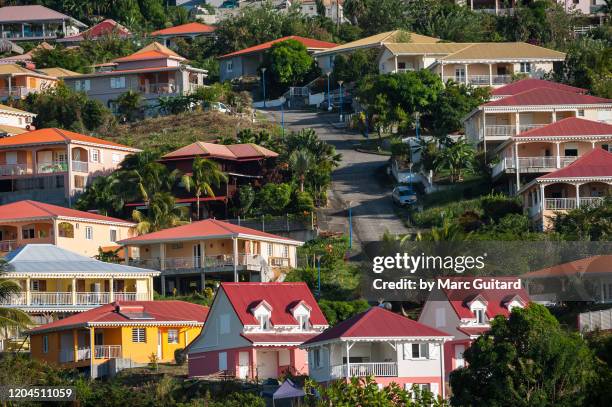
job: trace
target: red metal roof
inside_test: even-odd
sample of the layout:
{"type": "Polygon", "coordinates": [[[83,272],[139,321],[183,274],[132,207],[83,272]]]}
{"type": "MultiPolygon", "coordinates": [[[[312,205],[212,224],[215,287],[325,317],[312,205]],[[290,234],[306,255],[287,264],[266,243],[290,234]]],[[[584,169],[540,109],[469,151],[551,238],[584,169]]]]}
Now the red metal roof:
{"type": "Polygon", "coordinates": [[[182,239],[187,240],[202,238],[206,238],[225,237],[239,235],[248,235],[262,238],[277,239],[283,240],[289,243],[302,243],[282,236],[276,235],[214,219],[204,220],[166,229],[127,239],[120,242],[127,245],[137,243],[147,243],[153,241],[161,241],[182,239]]]}
{"type": "Polygon", "coordinates": [[[577,159],[566,167],[557,170],[537,178],[540,179],[574,178],[604,177],[612,177],[612,153],[608,152],[601,148],[597,147],[577,159]]]}
{"type": "Polygon", "coordinates": [[[168,159],[189,157],[200,156],[213,157],[232,160],[240,160],[273,158],[278,156],[278,153],[252,143],[226,145],[197,141],[165,155],[161,158],[168,159]]]}
{"type": "Polygon", "coordinates": [[[132,151],[140,151],[140,150],[109,141],[57,128],[44,128],[0,139],[0,149],[6,147],[11,147],[21,145],[48,143],[65,143],[68,141],[77,141],[114,147],[119,147],[125,149],[129,149],[132,151]]]}
{"type": "Polygon", "coordinates": [[[565,263],[542,269],[527,273],[522,276],[527,279],[534,278],[541,278],[554,277],[569,276],[578,274],[582,276],[586,274],[590,275],[599,274],[612,274],[612,255],[597,255],[565,263]]]}
{"type": "Polygon", "coordinates": [[[327,321],[306,283],[302,282],[276,282],[266,283],[242,282],[240,283],[221,283],[221,288],[225,293],[241,322],[245,325],[258,325],[259,323],[251,311],[255,304],[265,299],[272,309],[270,322],[274,325],[290,325],[295,326],[299,324],[290,310],[301,301],[305,302],[311,308],[310,315],[310,325],[328,326],[327,321]]]}
{"type": "Polygon", "coordinates": [[[304,343],[309,344],[343,338],[378,338],[382,337],[389,338],[424,337],[448,337],[452,336],[443,332],[380,307],[372,307],[366,311],[356,315],[336,325],[304,343]]]}
{"type": "Polygon", "coordinates": [[[583,119],[582,118],[570,117],[547,125],[543,127],[532,129],[521,133],[516,137],[540,137],[563,136],[582,136],[605,135],[612,135],[612,125],[606,123],[583,119]]]}
{"type": "MultiPolygon", "coordinates": [[[[443,291],[446,295],[449,301],[459,318],[474,319],[475,315],[470,309],[468,304],[477,296],[481,296],[487,303],[486,316],[491,319],[498,315],[502,315],[508,318],[509,314],[506,302],[517,296],[521,298],[525,304],[529,304],[529,297],[525,289],[516,290],[512,289],[480,289],[471,288],[469,289],[444,289],[443,291]]],[[[493,280],[517,282],[517,277],[477,277],[486,282],[493,280]]],[[[456,282],[472,281],[475,277],[469,277],[446,277],[456,282]]]]}
{"type": "Polygon", "coordinates": [[[317,335],[316,333],[305,334],[295,333],[289,333],[285,334],[281,333],[244,333],[240,335],[255,345],[260,344],[264,344],[271,343],[279,345],[282,344],[301,344],[317,335]]]}
{"type": "Polygon", "coordinates": [[[173,35],[188,34],[195,34],[210,33],[215,31],[216,27],[204,24],[197,22],[192,22],[190,23],[184,24],[159,30],[150,33],[151,36],[173,35]]]}
{"type": "Polygon", "coordinates": [[[85,39],[95,39],[110,34],[114,33],[121,38],[125,38],[131,35],[131,32],[125,27],[119,24],[115,21],[111,19],[105,19],[105,20],[78,34],[72,36],[68,36],[57,40],[59,42],[72,42],[81,41],[85,39]]]}
{"type": "Polygon", "coordinates": [[[491,92],[493,96],[508,96],[515,95],[534,88],[543,88],[556,89],[581,94],[586,94],[588,90],[581,88],[575,87],[555,82],[532,78],[526,78],[495,89],[491,92]]]}
{"type": "Polygon", "coordinates": [[[288,40],[295,40],[303,44],[308,50],[319,50],[332,48],[337,46],[338,44],[293,35],[280,38],[270,41],[237,51],[218,57],[219,59],[231,57],[246,54],[263,51],[271,48],[273,44],[288,40]]]}
{"type": "Polygon", "coordinates": [[[462,332],[470,336],[479,336],[489,331],[491,329],[488,327],[458,327],[457,329],[462,332]]]}
{"type": "Polygon", "coordinates": [[[123,223],[127,225],[134,225],[134,223],[120,219],[97,214],[54,205],[30,200],[25,200],[7,204],[0,206],[0,221],[5,222],[12,221],[16,221],[33,218],[43,218],[66,217],[84,219],[88,219],[94,221],[103,221],[108,222],[123,223]]]}
{"type": "Polygon", "coordinates": [[[76,326],[84,326],[94,323],[124,323],[138,325],[138,323],[165,322],[188,322],[192,324],[203,324],[206,319],[209,309],[208,307],[182,301],[122,301],[108,304],[61,319],[32,329],[30,333],[36,333],[40,331],[61,330],[76,326]],[[148,314],[147,319],[141,318],[129,318],[124,315],[129,311],[148,314]]]}
{"type": "Polygon", "coordinates": [[[570,92],[554,88],[532,88],[532,89],[501,99],[486,103],[482,106],[488,107],[519,106],[561,105],[585,105],[608,104],[612,104],[612,100],[598,97],[570,92]]]}

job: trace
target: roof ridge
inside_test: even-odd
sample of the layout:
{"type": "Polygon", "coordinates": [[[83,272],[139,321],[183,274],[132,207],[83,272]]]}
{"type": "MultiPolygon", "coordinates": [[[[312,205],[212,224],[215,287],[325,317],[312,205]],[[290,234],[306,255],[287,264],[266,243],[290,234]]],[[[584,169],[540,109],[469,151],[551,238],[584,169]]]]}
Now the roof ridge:
{"type": "MultiPolygon", "coordinates": [[[[226,226],[226,222],[222,222],[214,218],[212,219],[208,219],[214,222],[213,223],[231,233],[237,233],[235,232],[226,226]]],[[[234,224],[233,226],[235,226],[234,224]]]]}
{"type": "MultiPolygon", "coordinates": [[[[47,213],[52,216],[60,216],[56,214],[55,214],[51,212],[47,209],[43,207],[40,206],[41,203],[33,200],[24,200],[27,202],[31,205],[47,213]]],[[[49,205],[51,204],[46,204],[45,202],[45,205],[49,205]]]]}
{"type": "MultiPolygon", "coordinates": [[[[73,141],[68,136],[63,133],[63,131],[55,127],[54,127],[51,129],[55,132],[66,141],[73,141]]],[[[44,129],[39,129],[42,130],[44,129]]]]}
{"type": "Polygon", "coordinates": [[[366,319],[369,319],[367,315],[378,306],[373,306],[375,307],[371,307],[365,311],[355,316],[356,318],[355,323],[351,324],[350,324],[349,328],[344,331],[343,333],[345,334],[349,334],[363,324],[366,319]]]}

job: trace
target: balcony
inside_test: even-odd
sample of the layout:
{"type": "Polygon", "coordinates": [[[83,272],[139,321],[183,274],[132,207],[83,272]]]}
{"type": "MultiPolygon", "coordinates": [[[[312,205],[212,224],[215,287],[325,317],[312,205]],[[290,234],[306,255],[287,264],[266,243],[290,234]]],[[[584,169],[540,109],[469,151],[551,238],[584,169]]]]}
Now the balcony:
{"type": "Polygon", "coordinates": [[[397,362],[376,362],[374,363],[355,363],[336,365],[330,367],[330,376],[334,379],[347,377],[347,370],[348,368],[349,377],[364,377],[368,376],[381,377],[397,377],[398,373],[397,362]]]}
{"type": "Polygon", "coordinates": [[[22,246],[24,244],[20,244],[15,240],[3,240],[1,241],[0,242],[0,252],[9,252],[14,250],[22,246]]]}
{"type": "MultiPolygon", "coordinates": [[[[535,173],[548,172],[567,166],[578,158],[574,156],[560,156],[558,162],[556,156],[542,156],[538,157],[519,157],[518,162],[519,172],[535,173]]],[[[516,172],[516,166],[515,159],[511,157],[507,157],[502,159],[493,169],[492,174],[494,177],[508,170],[512,172],[516,172]]]]}
{"type": "MultiPolygon", "coordinates": [[[[485,133],[486,137],[503,137],[508,138],[512,136],[516,135],[517,127],[516,125],[485,125],[485,133]]],[[[531,129],[540,128],[545,126],[548,124],[524,124],[518,126],[518,132],[521,133],[531,129]]]]}
{"type": "Polygon", "coordinates": [[[141,92],[145,94],[173,94],[178,92],[178,88],[176,84],[170,83],[151,83],[139,86],[138,89],[141,92]]]}
{"type": "MultiPolygon", "coordinates": [[[[196,256],[186,257],[174,257],[162,259],[158,258],[148,259],[139,259],[131,260],[129,264],[136,267],[140,267],[157,270],[197,270],[202,269],[206,271],[211,271],[228,270],[234,267],[234,256],[230,255],[218,255],[216,256],[210,256],[200,257],[196,256]]],[[[239,254],[236,265],[250,269],[258,270],[267,265],[265,261],[261,255],[253,254],[239,254]]],[[[273,267],[289,267],[290,262],[288,258],[280,258],[270,258],[270,265],[273,267]]]]}
{"type": "Polygon", "coordinates": [[[10,97],[15,98],[20,98],[18,99],[24,98],[29,94],[38,92],[38,89],[19,86],[14,86],[10,88],[0,88],[0,98],[6,98],[10,97]]]}
{"type": "Polygon", "coordinates": [[[37,173],[43,174],[50,173],[59,173],[68,171],[68,166],[66,162],[55,161],[53,162],[43,162],[37,164],[37,173]]]}
{"type": "Polygon", "coordinates": [[[28,168],[26,164],[7,164],[5,165],[0,165],[0,176],[23,175],[28,173],[28,168]]]}
{"type": "MultiPolygon", "coordinates": [[[[105,359],[122,358],[122,352],[121,345],[94,345],[94,359],[105,359]]],[[[60,363],[65,363],[74,362],[74,349],[62,349],[59,356],[60,360],[60,363]]],[[[91,358],[91,347],[81,347],[77,349],[77,361],[88,360],[91,358]]]]}
{"type": "Polygon", "coordinates": [[[545,210],[572,210],[578,207],[596,207],[602,205],[605,199],[602,197],[586,197],[578,199],[580,200],[577,202],[576,198],[545,198],[545,210]]]}
{"type": "Polygon", "coordinates": [[[512,75],[468,75],[467,78],[464,76],[456,76],[452,79],[458,83],[467,83],[474,86],[493,86],[509,84],[512,80],[512,75]]]}
{"type": "Polygon", "coordinates": [[[88,162],[72,160],[72,171],[79,172],[88,173],[88,162]]]}
{"type": "MultiPolygon", "coordinates": [[[[54,308],[52,307],[73,306],[81,307],[84,306],[95,306],[107,304],[111,302],[111,292],[43,292],[31,291],[28,296],[28,292],[22,292],[4,299],[0,301],[0,305],[10,307],[34,307],[38,308],[45,307],[54,308]]],[[[141,301],[150,299],[148,293],[126,292],[112,292],[112,301],[141,301]]]]}

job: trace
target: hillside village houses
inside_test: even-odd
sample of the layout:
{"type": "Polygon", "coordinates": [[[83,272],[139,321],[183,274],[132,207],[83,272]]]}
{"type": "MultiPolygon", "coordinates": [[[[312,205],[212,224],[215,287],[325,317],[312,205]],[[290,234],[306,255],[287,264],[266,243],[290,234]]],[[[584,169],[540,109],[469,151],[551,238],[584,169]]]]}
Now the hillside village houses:
{"type": "Polygon", "coordinates": [[[162,363],[175,363],[175,351],[186,348],[201,332],[208,313],[208,307],[181,301],[131,301],[117,300],[108,304],[34,328],[29,331],[32,357],[51,364],[67,368],[73,368],[86,373],[92,378],[113,375],[121,369],[149,365],[152,354],[162,363]]]}
{"type": "Polygon", "coordinates": [[[175,39],[184,39],[193,40],[199,37],[213,37],[216,27],[198,22],[191,22],[189,23],[183,24],[151,32],[150,35],[162,41],[164,46],[172,46],[176,45],[175,39]]]}
{"type": "Polygon", "coordinates": [[[329,325],[305,282],[294,283],[221,283],[210,308],[205,328],[200,336],[193,341],[188,350],[188,368],[190,377],[197,377],[222,372],[240,379],[260,379],[276,378],[283,374],[300,375],[310,373],[306,352],[298,347],[304,342],[320,333],[329,325]]]}
{"type": "Polygon", "coordinates": [[[125,157],[141,150],[112,142],[62,129],[46,128],[15,135],[11,137],[0,138],[0,204],[4,204],[28,199],[69,206],[94,178],[101,175],[107,175],[118,167],[125,157]]]}
{"type": "Polygon", "coordinates": [[[28,94],[42,91],[55,86],[59,78],[47,74],[42,71],[38,71],[33,69],[29,69],[16,63],[4,63],[0,65],[0,99],[5,100],[9,98],[13,98],[20,99],[25,98],[28,94]]]}
{"type": "Polygon", "coordinates": [[[26,132],[33,129],[32,122],[37,115],[36,114],[25,111],[6,105],[0,104],[0,138],[7,137],[26,132]]]}
{"type": "Polygon", "coordinates": [[[0,7],[0,23],[1,37],[9,39],[12,41],[26,41],[49,40],[78,34],[81,29],[86,28],[85,24],[73,18],[40,5],[24,5],[22,6],[6,6],[0,7]]]}
{"type": "MultiPolygon", "coordinates": [[[[497,289],[489,290],[472,288],[448,289],[436,289],[431,292],[419,316],[418,322],[434,328],[452,336],[452,340],[444,342],[444,366],[446,377],[454,369],[465,366],[464,351],[471,345],[472,341],[490,329],[490,321],[499,314],[507,318],[514,307],[526,307],[530,301],[528,294],[524,289],[497,289]]],[[[500,281],[517,281],[517,277],[495,278],[500,281]]],[[[454,277],[453,281],[461,282],[475,277],[454,277]]]]}
{"type": "Polygon", "coordinates": [[[354,377],[372,376],[380,388],[394,383],[409,391],[414,385],[430,391],[436,396],[445,397],[445,381],[444,366],[446,342],[452,339],[451,335],[387,310],[381,307],[374,307],[341,322],[303,343],[300,348],[308,350],[309,375],[318,382],[327,384],[335,380],[349,380],[354,377]]]}
{"type": "Polygon", "coordinates": [[[56,41],[65,45],[73,44],[77,44],[84,40],[96,40],[104,37],[105,36],[114,35],[120,38],[129,38],[132,34],[128,29],[115,21],[111,19],[106,19],[89,28],[76,34],[71,35],[56,39],[56,41]]]}
{"type": "Polygon", "coordinates": [[[111,64],[105,64],[105,69],[96,72],[74,76],[68,76],[62,78],[68,86],[77,91],[85,92],[89,98],[99,101],[116,112],[116,99],[122,94],[130,90],[141,94],[149,108],[144,113],[151,113],[156,109],[159,97],[170,97],[190,94],[203,85],[207,72],[201,69],[190,66],[185,58],[157,42],[153,42],[133,54],[113,60],[111,64]]]}
{"type": "Polygon", "coordinates": [[[161,286],[159,291],[163,294],[171,293],[176,289],[179,294],[202,290],[205,285],[207,275],[217,280],[244,281],[282,281],[287,271],[297,266],[297,249],[303,242],[214,219],[207,219],[122,240],[119,242],[125,249],[134,251],[129,264],[161,271],[161,286]]]}
{"type": "Polygon", "coordinates": [[[444,83],[450,79],[456,82],[479,86],[497,87],[510,83],[515,75],[521,75],[539,78],[553,71],[554,63],[565,61],[564,53],[525,43],[446,43],[437,38],[425,36],[400,30],[378,34],[317,52],[313,55],[324,73],[333,70],[334,59],[338,55],[347,54],[359,50],[373,50],[377,52],[379,73],[394,73],[425,69],[429,69],[439,75],[444,83]]]}

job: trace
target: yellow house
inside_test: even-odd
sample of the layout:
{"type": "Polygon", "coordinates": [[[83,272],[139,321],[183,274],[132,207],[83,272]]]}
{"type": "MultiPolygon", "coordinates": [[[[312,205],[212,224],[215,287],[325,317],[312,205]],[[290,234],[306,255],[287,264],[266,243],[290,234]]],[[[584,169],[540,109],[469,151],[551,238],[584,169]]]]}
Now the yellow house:
{"type": "Polygon", "coordinates": [[[52,364],[90,372],[91,377],[111,375],[125,368],[141,366],[154,362],[171,363],[175,361],[175,351],[186,347],[200,334],[208,313],[208,307],[181,301],[118,301],[29,330],[31,354],[33,358],[52,364]]]}

